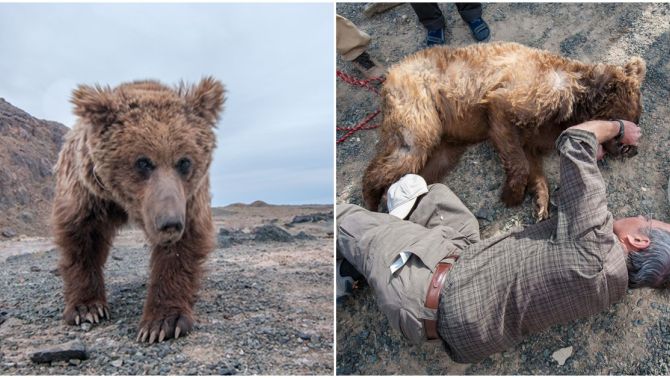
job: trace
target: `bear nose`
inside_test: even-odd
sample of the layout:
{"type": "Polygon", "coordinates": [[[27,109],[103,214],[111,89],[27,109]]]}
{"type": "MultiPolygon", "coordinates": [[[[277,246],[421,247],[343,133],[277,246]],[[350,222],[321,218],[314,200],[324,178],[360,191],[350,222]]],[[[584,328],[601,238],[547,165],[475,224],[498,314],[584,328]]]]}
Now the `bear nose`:
{"type": "Polygon", "coordinates": [[[182,231],[183,227],[183,222],[177,219],[166,219],[166,220],[162,222],[159,224],[159,228],[161,232],[171,232],[175,231],[178,232],[182,231]]]}

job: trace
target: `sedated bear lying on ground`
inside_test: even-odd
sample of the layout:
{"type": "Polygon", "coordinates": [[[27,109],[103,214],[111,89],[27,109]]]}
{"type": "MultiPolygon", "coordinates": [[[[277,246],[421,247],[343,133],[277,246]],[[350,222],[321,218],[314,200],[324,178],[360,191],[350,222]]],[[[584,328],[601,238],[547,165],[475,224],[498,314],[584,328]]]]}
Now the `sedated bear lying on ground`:
{"type": "MultiPolygon", "coordinates": [[[[536,194],[536,218],[541,221],[549,216],[549,191],[542,165],[542,157],[552,150],[558,136],[565,128],[590,120],[624,119],[638,123],[641,110],[640,87],[647,68],[643,59],[635,57],[623,66],[604,64],[587,64],[515,43],[475,44],[464,48],[436,47],[420,51],[390,68],[382,92],[382,124],[376,154],[365,171],[362,186],[366,208],[376,211],[383,195],[390,185],[408,173],[421,174],[429,184],[440,181],[455,165],[468,146],[490,139],[507,173],[500,199],[509,207],[522,202],[527,189],[536,194]]],[[[606,144],[607,153],[616,155],[620,152],[615,145],[606,144]]]]}
{"type": "Polygon", "coordinates": [[[208,172],[216,142],[214,130],[224,101],[224,88],[217,80],[206,78],[196,85],[171,88],[154,81],[139,81],[120,85],[116,88],[81,86],[73,92],[74,113],[80,118],[67,136],[56,166],[56,188],[52,216],[55,240],[61,251],[60,269],[64,282],[65,309],[64,320],[70,325],[86,321],[96,323],[110,316],[105,290],[103,269],[114,236],[119,227],[131,220],[142,228],[151,244],[151,276],[137,339],[151,343],[186,334],[193,326],[193,308],[205,258],[214,247],[214,231],[211,214],[208,172]]]}

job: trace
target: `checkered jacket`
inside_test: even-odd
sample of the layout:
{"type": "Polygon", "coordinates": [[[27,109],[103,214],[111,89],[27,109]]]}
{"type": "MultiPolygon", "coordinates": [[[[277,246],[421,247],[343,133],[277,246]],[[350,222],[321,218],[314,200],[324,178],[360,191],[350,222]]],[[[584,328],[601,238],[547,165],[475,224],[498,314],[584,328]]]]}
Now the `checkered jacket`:
{"type": "Polygon", "coordinates": [[[448,276],[443,288],[438,313],[438,330],[451,357],[458,362],[473,362],[510,348],[519,342],[527,335],[547,328],[553,325],[596,314],[622,298],[627,289],[627,272],[624,250],[613,233],[613,218],[607,208],[605,186],[596,163],[597,142],[593,134],[582,130],[571,129],[562,133],[556,143],[560,156],[560,189],[558,195],[558,213],[549,220],[533,225],[515,229],[508,233],[479,242],[462,249],[460,258],[448,276]]]}

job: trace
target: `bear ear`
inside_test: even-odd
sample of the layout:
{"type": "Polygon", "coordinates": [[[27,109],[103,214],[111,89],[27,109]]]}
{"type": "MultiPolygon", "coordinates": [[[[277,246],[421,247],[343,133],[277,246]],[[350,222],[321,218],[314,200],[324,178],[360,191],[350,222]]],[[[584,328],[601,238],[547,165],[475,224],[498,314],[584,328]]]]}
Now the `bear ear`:
{"type": "Polygon", "coordinates": [[[73,92],[71,101],[74,105],[74,114],[86,121],[95,127],[104,127],[108,126],[114,122],[116,113],[114,105],[113,95],[110,88],[97,86],[93,87],[85,85],[79,85],[73,92]]]}
{"type": "Polygon", "coordinates": [[[217,80],[211,77],[205,77],[197,84],[185,91],[179,90],[183,93],[188,109],[205,120],[210,125],[215,126],[219,118],[225,98],[225,90],[223,85],[217,80]]]}
{"type": "Polygon", "coordinates": [[[642,58],[638,57],[633,57],[629,62],[625,64],[624,68],[625,72],[628,77],[632,77],[636,79],[640,82],[644,79],[646,72],[646,63],[642,58]]]}

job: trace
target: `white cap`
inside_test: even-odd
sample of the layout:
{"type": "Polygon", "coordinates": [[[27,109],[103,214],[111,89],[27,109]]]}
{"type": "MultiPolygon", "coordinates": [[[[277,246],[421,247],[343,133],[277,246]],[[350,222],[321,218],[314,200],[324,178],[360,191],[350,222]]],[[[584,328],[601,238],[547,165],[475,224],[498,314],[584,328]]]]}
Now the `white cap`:
{"type": "Polygon", "coordinates": [[[403,220],[408,215],[419,196],[428,192],[427,184],[421,176],[414,174],[407,174],[398,181],[389,187],[387,195],[387,206],[389,210],[389,214],[393,215],[403,220]]]}

